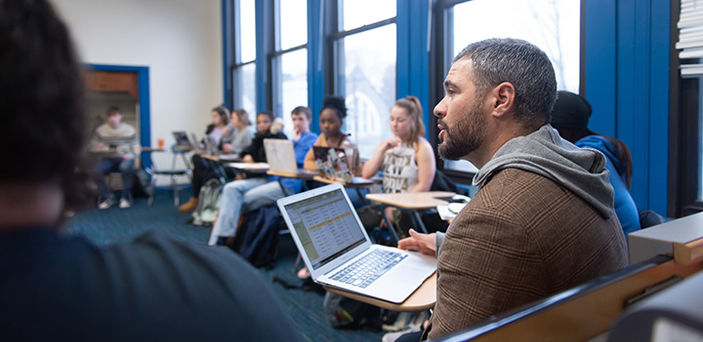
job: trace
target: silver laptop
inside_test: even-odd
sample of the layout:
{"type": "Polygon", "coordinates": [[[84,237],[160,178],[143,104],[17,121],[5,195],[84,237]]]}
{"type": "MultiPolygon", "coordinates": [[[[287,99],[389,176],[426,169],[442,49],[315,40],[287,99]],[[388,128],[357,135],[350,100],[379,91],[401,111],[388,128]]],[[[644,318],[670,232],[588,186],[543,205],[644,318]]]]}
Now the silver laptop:
{"type": "Polygon", "coordinates": [[[429,277],[435,272],[437,264],[436,258],[380,245],[372,244],[352,205],[342,185],[336,183],[277,200],[277,204],[314,282],[395,303],[401,303],[406,299],[429,277]]]}
{"type": "Polygon", "coordinates": [[[294,150],[292,141],[284,139],[264,139],[264,148],[267,162],[270,166],[270,170],[290,172],[294,174],[297,170],[297,164],[295,158],[294,150]]]}

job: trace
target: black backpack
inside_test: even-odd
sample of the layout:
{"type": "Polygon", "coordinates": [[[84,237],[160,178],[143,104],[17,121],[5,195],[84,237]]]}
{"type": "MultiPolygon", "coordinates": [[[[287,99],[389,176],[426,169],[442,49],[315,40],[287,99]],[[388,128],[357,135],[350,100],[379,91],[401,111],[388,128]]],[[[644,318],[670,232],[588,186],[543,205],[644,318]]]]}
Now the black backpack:
{"type": "Polygon", "coordinates": [[[461,188],[457,187],[457,185],[445,174],[441,170],[436,170],[434,179],[431,185],[430,191],[447,191],[452,192],[463,195],[467,195],[466,191],[461,188]]]}
{"type": "Polygon", "coordinates": [[[276,259],[278,246],[278,234],[282,220],[278,208],[274,205],[269,205],[246,213],[238,229],[231,248],[256,267],[272,267],[276,259]]]}
{"type": "Polygon", "coordinates": [[[336,294],[331,292],[326,292],[323,302],[323,306],[325,313],[325,319],[328,324],[335,328],[362,328],[373,331],[380,331],[384,324],[392,324],[398,316],[398,312],[384,309],[336,294]]]}

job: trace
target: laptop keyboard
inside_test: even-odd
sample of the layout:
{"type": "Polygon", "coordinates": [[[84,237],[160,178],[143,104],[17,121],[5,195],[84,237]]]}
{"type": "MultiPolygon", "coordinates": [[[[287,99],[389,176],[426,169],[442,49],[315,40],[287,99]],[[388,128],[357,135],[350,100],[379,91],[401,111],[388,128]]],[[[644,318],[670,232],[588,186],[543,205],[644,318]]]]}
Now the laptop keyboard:
{"type": "Polygon", "coordinates": [[[379,249],[375,249],[348,266],[334,274],[331,279],[363,288],[367,287],[392,267],[408,256],[405,254],[379,249]]]}

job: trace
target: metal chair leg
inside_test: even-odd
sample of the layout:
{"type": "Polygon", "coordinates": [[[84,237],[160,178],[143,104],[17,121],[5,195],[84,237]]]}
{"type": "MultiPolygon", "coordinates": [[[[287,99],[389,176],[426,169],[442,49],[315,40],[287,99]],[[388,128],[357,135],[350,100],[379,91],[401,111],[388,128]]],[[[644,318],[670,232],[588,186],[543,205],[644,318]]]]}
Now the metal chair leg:
{"type": "Polygon", "coordinates": [[[175,180],[175,176],[172,175],[171,178],[171,185],[174,195],[174,206],[178,207],[179,205],[179,196],[177,184],[175,180]]]}
{"type": "Polygon", "coordinates": [[[382,216],[386,223],[386,226],[389,230],[393,236],[396,242],[399,241],[399,237],[397,233],[393,224],[387,216],[385,212],[385,206],[382,206],[381,212],[382,216]]]}
{"type": "Polygon", "coordinates": [[[152,206],[155,195],[155,175],[152,175],[149,187],[150,187],[150,195],[147,203],[148,207],[151,207],[152,206]]]}

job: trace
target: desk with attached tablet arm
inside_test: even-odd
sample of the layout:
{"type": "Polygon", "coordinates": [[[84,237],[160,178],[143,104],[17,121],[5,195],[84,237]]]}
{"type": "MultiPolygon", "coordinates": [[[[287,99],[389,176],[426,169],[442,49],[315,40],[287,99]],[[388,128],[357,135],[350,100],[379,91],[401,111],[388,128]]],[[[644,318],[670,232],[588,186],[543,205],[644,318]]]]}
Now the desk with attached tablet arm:
{"type": "MultiPolygon", "coordinates": [[[[391,193],[367,194],[366,199],[370,201],[379,203],[388,206],[392,206],[409,212],[415,221],[417,226],[422,232],[426,233],[427,229],[422,221],[418,210],[434,209],[438,205],[446,205],[448,202],[442,198],[452,197],[456,193],[440,191],[432,191],[430,192],[421,192],[391,193]]],[[[388,227],[393,227],[390,220],[386,215],[384,210],[382,210],[383,217],[388,227]]],[[[394,229],[390,229],[391,232],[397,241],[398,237],[394,229]]]]}

